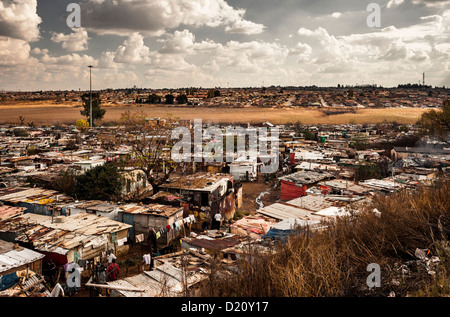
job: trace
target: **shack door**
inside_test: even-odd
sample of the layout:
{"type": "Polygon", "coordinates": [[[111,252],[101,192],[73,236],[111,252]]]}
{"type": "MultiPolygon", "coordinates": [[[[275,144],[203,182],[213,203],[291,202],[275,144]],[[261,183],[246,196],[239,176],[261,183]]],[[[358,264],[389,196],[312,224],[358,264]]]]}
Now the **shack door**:
{"type": "Polygon", "coordinates": [[[132,226],[129,231],[129,237],[134,237],[134,216],[131,214],[126,213],[122,213],[122,222],[126,224],[128,224],[132,226]]]}

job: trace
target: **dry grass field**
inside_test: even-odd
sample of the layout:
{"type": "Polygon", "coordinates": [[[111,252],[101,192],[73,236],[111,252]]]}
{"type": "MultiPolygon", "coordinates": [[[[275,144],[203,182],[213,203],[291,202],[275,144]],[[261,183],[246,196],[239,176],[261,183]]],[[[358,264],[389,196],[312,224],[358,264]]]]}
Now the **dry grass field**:
{"type": "MultiPolygon", "coordinates": [[[[139,107],[135,105],[121,105],[119,106],[104,106],[107,111],[103,123],[119,121],[122,114],[128,110],[134,113],[142,112],[148,117],[176,118],[183,119],[201,119],[205,122],[222,123],[242,123],[247,122],[254,123],[268,121],[277,124],[293,123],[299,121],[304,124],[334,124],[363,123],[379,123],[385,121],[395,121],[400,124],[410,124],[415,123],[422,113],[428,109],[413,108],[358,109],[352,112],[347,113],[327,114],[322,110],[315,108],[224,108],[189,107],[146,105],[139,107]]],[[[25,122],[32,122],[39,125],[72,124],[82,117],[80,113],[81,107],[75,103],[63,104],[54,104],[46,102],[30,102],[8,105],[0,105],[0,124],[16,124],[20,121],[18,116],[25,116],[25,122]]]]}

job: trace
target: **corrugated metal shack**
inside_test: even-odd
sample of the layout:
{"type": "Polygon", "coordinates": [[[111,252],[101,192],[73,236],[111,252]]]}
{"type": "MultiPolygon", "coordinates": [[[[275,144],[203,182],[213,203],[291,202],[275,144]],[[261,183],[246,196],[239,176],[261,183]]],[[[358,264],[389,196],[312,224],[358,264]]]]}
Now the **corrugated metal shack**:
{"type": "Polygon", "coordinates": [[[163,263],[162,265],[156,266],[154,270],[141,273],[141,274],[110,282],[107,282],[107,285],[114,288],[111,292],[111,297],[181,297],[186,296],[184,291],[206,278],[207,274],[194,274],[190,273],[185,270],[176,267],[169,263],[163,263]]]}
{"type": "MultiPolygon", "coordinates": [[[[161,228],[168,226],[172,227],[174,223],[178,222],[183,219],[183,207],[178,207],[169,205],[153,204],[144,205],[138,204],[129,204],[120,206],[119,217],[119,221],[133,226],[130,230],[130,237],[140,234],[144,234],[144,238],[147,239],[148,233],[151,228],[157,231],[161,228]]],[[[158,248],[163,248],[167,247],[175,240],[177,240],[183,236],[183,230],[171,230],[162,234],[157,241],[158,245],[158,248]]]]}
{"type": "Polygon", "coordinates": [[[332,192],[337,193],[355,195],[369,195],[372,190],[370,187],[364,186],[353,181],[341,179],[336,179],[332,180],[324,181],[317,184],[326,187],[322,188],[328,192],[332,192]]]}
{"type": "Polygon", "coordinates": [[[357,209],[359,204],[364,204],[369,198],[365,196],[360,196],[356,195],[352,196],[328,195],[321,195],[311,194],[283,202],[275,203],[260,209],[257,212],[264,215],[278,220],[297,219],[323,222],[327,222],[339,216],[349,215],[348,207],[353,206],[357,209]]]}
{"type": "Polygon", "coordinates": [[[210,230],[205,232],[207,234],[194,235],[182,239],[182,248],[185,250],[196,249],[210,251],[218,250],[219,251],[233,247],[234,247],[240,244],[244,241],[248,240],[248,237],[246,237],[229,233],[220,232],[216,230],[210,230]]]}
{"type": "Polygon", "coordinates": [[[0,221],[6,220],[7,219],[11,217],[16,215],[23,214],[25,208],[21,207],[2,206],[0,206],[0,207],[0,221]]]}
{"type": "Polygon", "coordinates": [[[322,216],[314,214],[311,210],[306,209],[299,206],[292,205],[288,203],[276,203],[269,205],[257,210],[257,213],[267,216],[280,221],[294,218],[296,219],[318,221],[324,221],[327,219],[322,216]]]}
{"type": "Polygon", "coordinates": [[[187,175],[169,178],[166,182],[159,187],[163,190],[178,195],[183,202],[189,203],[187,210],[185,209],[184,217],[194,213],[197,219],[198,229],[202,229],[206,225],[210,224],[214,215],[220,213],[223,219],[233,219],[236,207],[235,197],[235,193],[233,177],[227,174],[196,173],[192,175],[187,175]]]}
{"type": "Polygon", "coordinates": [[[0,241],[0,276],[23,270],[30,269],[28,270],[33,271],[38,274],[42,274],[42,260],[45,256],[42,254],[26,248],[18,246],[13,243],[1,240],[0,241]]]}
{"type": "Polygon", "coordinates": [[[66,211],[65,206],[74,200],[72,198],[53,190],[49,190],[40,188],[20,188],[14,188],[0,189],[0,201],[6,205],[26,208],[25,209],[25,213],[32,213],[44,215],[58,215],[60,214],[65,215],[66,211]]]}
{"type": "Polygon", "coordinates": [[[230,227],[230,233],[243,236],[247,236],[255,239],[259,239],[270,230],[271,226],[277,222],[272,218],[265,217],[259,216],[247,216],[243,218],[234,222],[230,227]]]}
{"type": "Polygon", "coordinates": [[[284,201],[289,200],[306,195],[306,191],[309,186],[317,183],[323,180],[332,178],[334,176],[332,174],[320,171],[317,172],[313,171],[300,171],[295,173],[284,176],[279,179],[281,183],[281,195],[280,199],[284,201]]]}
{"type": "MultiPolygon", "coordinates": [[[[12,229],[14,230],[14,225],[19,225],[19,231],[15,241],[20,243],[46,255],[47,259],[51,259],[55,264],[60,265],[81,260],[92,260],[108,250],[112,250],[118,253],[128,251],[128,246],[123,243],[127,238],[130,225],[108,219],[104,217],[80,213],[72,216],[61,216],[54,219],[52,217],[34,214],[26,214],[8,219],[13,223],[12,229]]],[[[7,228],[7,224],[3,223],[3,227],[7,228]]]]}
{"type": "Polygon", "coordinates": [[[82,201],[80,202],[71,204],[66,206],[66,215],[74,215],[80,213],[86,213],[105,217],[112,220],[118,220],[118,214],[121,208],[116,204],[112,203],[103,201],[82,201]]]}

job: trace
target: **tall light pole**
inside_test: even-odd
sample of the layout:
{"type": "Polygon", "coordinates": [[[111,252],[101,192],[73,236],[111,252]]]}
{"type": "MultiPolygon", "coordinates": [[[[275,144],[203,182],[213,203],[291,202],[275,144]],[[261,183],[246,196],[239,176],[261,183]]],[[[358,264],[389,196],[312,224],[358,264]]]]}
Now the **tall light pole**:
{"type": "Polygon", "coordinates": [[[90,70],[90,126],[91,130],[93,126],[92,109],[92,80],[91,71],[93,67],[93,66],[89,65],[91,66],[88,66],[90,70]]]}

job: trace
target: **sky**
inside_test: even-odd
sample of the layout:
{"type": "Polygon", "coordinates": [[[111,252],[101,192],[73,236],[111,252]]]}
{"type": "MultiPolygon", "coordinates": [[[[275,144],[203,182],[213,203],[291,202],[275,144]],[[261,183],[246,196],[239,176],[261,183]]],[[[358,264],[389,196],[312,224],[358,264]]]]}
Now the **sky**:
{"type": "Polygon", "coordinates": [[[425,84],[450,87],[450,0],[297,0],[84,0],[79,2],[66,0],[0,0],[0,90],[36,91],[41,90],[89,90],[89,65],[95,66],[92,70],[92,89],[142,88],[225,87],[298,86],[326,86],[374,84],[390,88],[401,84],[422,82],[422,74],[425,73],[425,84]],[[67,21],[69,4],[78,4],[80,9],[80,25],[70,27],[67,21]],[[367,9],[372,2],[379,6],[379,24],[374,24],[376,11],[367,9]]]}

